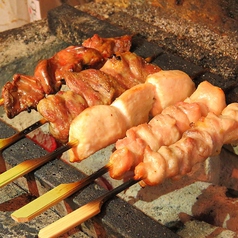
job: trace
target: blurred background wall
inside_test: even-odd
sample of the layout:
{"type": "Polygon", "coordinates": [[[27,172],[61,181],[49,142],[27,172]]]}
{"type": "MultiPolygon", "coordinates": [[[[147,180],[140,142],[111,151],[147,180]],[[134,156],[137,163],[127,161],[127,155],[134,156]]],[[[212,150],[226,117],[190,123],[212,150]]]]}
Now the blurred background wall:
{"type": "Polygon", "coordinates": [[[10,29],[16,28],[33,21],[42,19],[43,18],[47,17],[47,12],[51,9],[60,5],[63,3],[65,3],[69,4],[73,6],[81,4],[86,2],[90,2],[90,0],[0,0],[0,32],[10,29]]]}

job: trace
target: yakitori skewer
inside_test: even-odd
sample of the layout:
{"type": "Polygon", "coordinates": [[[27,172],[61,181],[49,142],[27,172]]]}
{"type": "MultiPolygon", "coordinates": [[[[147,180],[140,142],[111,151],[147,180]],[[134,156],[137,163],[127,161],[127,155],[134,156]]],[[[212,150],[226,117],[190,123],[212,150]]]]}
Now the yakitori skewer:
{"type": "MultiPolygon", "coordinates": [[[[194,84],[191,80],[188,75],[180,71],[164,71],[156,74],[150,75],[150,79],[156,81],[137,85],[129,89],[122,94],[110,105],[97,105],[93,107],[86,108],[79,116],[83,114],[81,117],[76,117],[74,120],[74,128],[82,130],[85,136],[81,135],[79,139],[73,137],[79,133],[75,131],[74,135],[69,138],[69,143],[55,151],[56,155],[57,155],[71,148],[76,148],[80,146],[85,148],[85,142],[91,144],[90,151],[86,150],[87,156],[96,151],[116,142],[116,140],[124,136],[125,136],[126,130],[131,127],[148,121],[149,113],[153,106],[155,97],[164,104],[156,106],[160,110],[169,105],[184,99],[192,94],[195,89],[194,84]],[[176,97],[171,97],[168,101],[163,95],[168,91],[168,87],[171,93],[174,89],[176,93],[176,97]],[[183,79],[183,90],[178,90],[177,83],[181,84],[183,79]],[[76,124],[82,122],[86,122],[85,127],[79,126],[76,124]],[[94,127],[91,125],[87,126],[86,123],[93,121],[94,127]],[[104,110],[102,115],[97,113],[102,109],[104,110]],[[157,95],[156,90],[161,93],[157,95]],[[109,112],[109,117],[106,116],[109,112]],[[156,89],[158,86],[160,90],[156,89]],[[97,130],[94,129],[96,125],[97,130]],[[88,140],[90,136],[90,142],[88,140]]],[[[55,157],[54,151],[53,153],[36,159],[25,161],[0,175],[0,187],[5,185],[17,178],[31,171],[44,164],[55,157]]]]}
{"type": "MultiPolygon", "coordinates": [[[[195,92],[190,97],[185,100],[189,101],[166,107],[162,112],[153,118],[150,122],[151,129],[157,132],[157,138],[164,138],[163,134],[166,133],[166,141],[157,142],[158,147],[159,147],[168,143],[172,143],[179,139],[183,132],[190,127],[191,123],[195,123],[202,116],[206,116],[209,111],[220,114],[225,105],[224,93],[218,88],[205,81],[200,84],[195,92]],[[210,98],[212,96],[214,101],[219,101],[219,103],[214,105],[210,98]],[[170,131],[168,136],[166,130],[166,125],[170,131]],[[177,123],[172,119],[171,115],[175,118],[177,123]],[[152,121],[156,121],[157,124],[153,125],[152,121]],[[179,124],[182,120],[183,124],[179,124]],[[171,140],[167,139],[171,136],[171,140]],[[167,120],[166,124],[163,123],[167,120]],[[158,128],[158,126],[164,125],[158,128]],[[179,129],[180,133],[177,133],[179,129]]],[[[86,185],[85,180],[68,184],[61,184],[13,213],[12,216],[16,221],[23,222],[28,221],[62,200],[71,195],[86,185]]],[[[130,155],[129,150],[130,146],[127,145],[126,153],[119,152],[117,156],[120,160],[110,158],[110,162],[106,165],[106,169],[109,169],[112,177],[119,173],[124,173],[126,167],[128,170],[128,165],[123,167],[123,164],[130,164],[131,159],[139,160],[131,156],[130,155]]],[[[89,177],[96,179],[97,172],[89,177]]],[[[102,175],[100,171],[105,170],[104,167],[98,171],[99,176],[102,175]]],[[[147,130],[146,137],[151,138],[147,130]]],[[[144,146],[140,141],[140,148],[144,146]]],[[[145,124],[137,126],[141,128],[145,124]]],[[[136,151],[139,157],[139,150],[136,151]]],[[[130,143],[128,144],[135,145],[135,143],[130,143]]],[[[154,136],[152,140],[156,140],[154,136]]],[[[133,131],[133,128],[129,129],[133,131]]],[[[122,143],[123,139],[120,140],[122,143]]]]}
{"type": "Polygon", "coordinates": [[[6,113],[9,118],[13,118],[21,112],[27,110],[35,109],[39,101],[49,94],[54,94],[59,91],[64,82],[64,72],[78,72],[89,68],[100,69],[109,58],[118,53],[128,52],[130,50],[132,42],[132,36],[128,35],[110,38],[103,38],[95,34],[94,36],[84,41],[82,45],[70,46],[57,52],[51,57],[47,59],[43,59],[38,62],[35,68],[33,76],[16,73],[13,76],[11,81],[9,81],[3,86],[1,96],[5,99],[0,104],[4,104],[4,106],[6,113]]]}
{"type": "Polygon", "coordinates": [[[2,98],[0,100],[0,106],[4,106],[5,113],[10,118],[17,115],[23,110],[30,110],[34,108],[36,110],[49,122],[49,129],[51,134],[60,142],[65,143],[68,141],[68,128],[72,119],[87,107],[99,104],[109,104],[122,93],[133,85],[144,82],[147,75],[162,70],[157,66],[150,64],[142,58],[131,52],[127,52],[120,55],[120,59],[115,57],[112,59],[108,60],[103,69],[105,71],[111,71],[107,74],[101,70],[91,69],[85,69],[79,72],[60,72],[70,90],[68,91],[58,91],[53,94],[38,98],[38,96],[32,92],[38,92],[34,87],[39,86],[31,83],[35,82],[32,80],[25,82],[26,78],[21,78],[16,81],[11,86],[3,88],[2,98]],[[117,64],[117,66],[112,69],[110,68],[111,64],[117,64]],[[35,105],[34,107],[29,106],[33,101],[35,105]],[[115,76],[112,76],[112,71],[115,76]]]}
{"type": "Polygon", "coordinates": [[[47,121],[47,120],[43,118],[42,119],[34,123],[28,127],[21,131],[11,136],[11,137],[0,139],[0,151],[1,151],[24,137],[31,132],[38,128],[48,122],[47,121]]]}
{"type": "Polygon", "coordinates": [[[78,143],[78,141],[72,141],[74,142],[70,142],[65,145],[46,155],[38,158],[26,160],[1,174],[0,175],[0,188],[10,183],[16,179],[32,171],[40,166],[41,166],[60,155],[64,152],[77,145],[78,143]]]}
{"type": "MultiPolygon", "coordinates": [[[[13,181],[17,178],[26,174],[32,171],[38,167],[53,159],[57,156],[73,147],[76,147],[83,142],[76,139],[70,139],[66,145],[59,148],[55,151],[45,156],[34,159],[27,160],[6,171],[0,175],[0,187],[2,187],[13,181]]],[[[116,101],[126,106],[127,104],[132,105],[128,103],[132,97],[139,100],[141,94],[145,92],[149,93],[153,87],[152,84],[148,84],[138,85],[126,91],[126,94],[122,94],[116,101]]],[[[153,93],[148,97],[142,98],[144,104],[138,104],[136,99],[132,101],[139,106],[135,107],[132,107],[134,113],[137,115],[140,113],[140,117],[133,123],[141,123],[147,120],[148,114],[153,102],[153,93]],[[141,112],[141,106],[144,107],[148,106],[147,110],[145,109],[141,112]]],[[[124,116],[117,107],[113,107],[114,110],[122,119],[124,116]]],[[[107,105],[110,109],[112,106],[107,105]]],[[[111,145],[114,141],[110,141],[111,145]]],[[[97,106],[103,106],[102,104],[97,106]]],[[[123,131],[127,130],[125,128],[123,131]]]]}
{"type": "MultiPolygon", "coordinates": [[[[138,167],[135,168],[135,174],[134,179],[143,181],[148,185],[154,185],[162,183],[166,178],[177,178],[178,176],[182,176],[190,172],[193,166],[198,163],[204,162],[209,156],[213,156],[219,154],[224,144],[237,144],[238,112],[238,103],[233,103],[225,107],[221,114],[217,115],[211,112],[209,112],[207,116],[198,121],[189,129],[185,132],[180,140],[169,146],[163,146],[157,151],[152,151],[149,147],[147,153],[151,152],[152,159],[148,158],[139,164],[140,169],[138,172],[138,167]]],[[[97,214],[100,212],[101,204],[105,201],[105,197],[103,195],[100,199],[89,203],[48,226],[42,229],[39,234],[39,237],[56,237],[71,229],[92,216],[97,214]]],[[[133,180],[129,182],[137,182],[133,180]]],[[[146,153],[144,159],[147,156],[146,153]]]]}
{"type": "Polygon", "coordinates": [[[11,215],[12,218],[18,222],[25,222],[29,221],[39,215],[44,211],[53,206],[64,199],[68,197],[92,182],[96,179],[104,174],[109,170],[110,164],[107,164],[97,171],[89,176],[88,176],[81,180],[75,182],[63,184],[61,184],[48,192],[42,195],[38,198],[29,203],[23,207],[17,210],[13,213],[11,215]]]}
{"type": "Polygon", "coordinates": [[[51,224],[44,228],[39,231],[38,237],[41,238],[58,237],[73,228],[79,225],[85,221],[100,213],[102,205],[109,199],[119,193],[133,185],[139,181],[131,179],[121,185],[110,191],[98,198],[92,201],[72,212],[51,224]]]}
{"type": "MultiPolygon", "coordinates": [[[[203,162],[210,156],[214,156],[219,154],[224,144],[237,144],[238,116],[238,103],[233,103],[225,107],[221,114],[217,115],[211,112],[209,112],[207,116],[202,118],[183,134],[182,138],[170,146],[163,146],[157,151],[152,151],[148,146],[143,162],[136,167],[134,171],[135,173],[134,180],[129,181],[129,184],[122,184],[123,188],[132,185],[137,179],[142,181],[148,185],[156,185],[162,183],[164,179],[173,178],[178,178],[178,176],[183,176],[191,171],[192,168],[195,164],[203,162]],[[150,158],[146,157],[148,153],[152,153],[150,158]]],[[[105,200],[105,196],[103,196],[89,203],[69,214],[48,226],[42,229],[39,233],[39,237],[56,237],[76,226],[100,212],[101,206],[105,200]]],[[[113,196],[116,190],[112,190],[113,196]]]]}
{"type": "MultiPolygon", "coordinates": [[[[132,121],[131,126],[147,121],[148,115],[153,103],[153,98],[154,94],[151,89],[153,88],[152,84],[146,83],[148,84],[143,84],[133,87],[117,98],[115,102],[124,106],[123,108],[124,110],[128,107],[125,105],[129,105],[128,110],[132,110],[133,112],[129,113],[133,118],[140,113],[140,116],[136,117],[135,121],[132,121]],[[148,97],[146,96],[142,97],[143,103],[145,104],[137,103],[138,100],[141,100],[140,97],[141,94],[148,94],[151,93],[148,97]],[[134,104],[139,105],[134,107],[134,104]],[[131,101],[134,103],[127,103],[131,101]]],[[[40,166],[51,160],[62,153],[72,148],[77,146],[83,142],[80,140],[74,139],[70,139],[66,145],[59,148],[55,151],[42,157],[34,159],[27,160],[6,171],[0,175],[0,187],[2,187],[15,180],[15,179],[28,173],[40,166]]],[[[115,114],[119,116],[114,118],[121,118],[122,125],[124,120],[130,120],[123,115],[117,107],[108,105],[108,109],[113,109],[115,114]]],[[[123,127],[120,132],[119,128],[120,124],[116,121],[118,125],[116,129],[118,129],[120,134],[126,131],[128,125],[126,123],[123,127]]],[[[106,146],[116,141],[113,141],[119,138],[115,137],[107,137],[111,140],[104,146],[106,146]]],[[[118,132],[113,125],[109,125],[114,129],[115,133],[119,133],[118,132]]],[[[100,125],[100,126],[104,125],[104,120],[100,125]]],[[[99,105],[94,107],[105,106],[103,105],[99,105]]],[[[110,129],[107,133],[111,133],[110,129]]],[[[91,114],[91,116],[92,117],[95,115],[91,114]]]]}

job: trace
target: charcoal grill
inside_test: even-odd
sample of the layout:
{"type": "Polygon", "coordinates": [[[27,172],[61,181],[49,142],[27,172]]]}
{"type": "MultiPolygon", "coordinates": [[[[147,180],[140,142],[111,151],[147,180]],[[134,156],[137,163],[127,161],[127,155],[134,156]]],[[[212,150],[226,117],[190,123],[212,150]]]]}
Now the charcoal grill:
{"type": "MultiPolygon", "coordinates": [[[[128,12],[111,10],[111,14],[101,16],[95,9],[94,14],[83,5],[75,8],[65,4],[50,11],[47,19],[16,29],[1,33],[0,37],[3,47],[2,53],[3,57],[0,70],[2,76],[1,87],[15,72],[32,74],[37,61],[42,58],[48,58],[60,49],[64,48],[68,45],[77,45],[87,38],[96,33],[104,37],[110,37],[128,34],[134,34],[132,51],[143,57],[156,56],[153,63],[158,65],[163,69],[180,69],[193,76],[196,85],[205,79],[224,89],[226,93],[228,103],[238,101],[237,92],[237,60],[229,55],[222,59],[216,55],[212,55],[211,49],[204,49],[189,40],[177,38],[141,20],[130,16],[128,12]],[[203,52],[203,56],[199,55],[199,61],[196,55],[185,53],[189,49],[196,51],[203,52]],[[15,48],[20,40],[21,50],[15,48]],[[165,40],[162,44],[159,35],[165,40]],[[149,33],[148,27],[154,33],[149,33]],[[12,53],[14,48],[17,54],[12,53]],[[206,56],[210,54],[211,60],[206,56]]],[[[178,207],[183,206],[179,199],[186,200],[186,196],[197,193],[195,200],[204,194],[210,192],[209,186],[215,187],[222,194],[234,200],[228,202],[236,202],[238,176],[234,175],[238,168],[238,161],[235,155],[224,150],[218,158],[210,158],[205,164],[196,166],[192,174],[177,182],[169,182],[164,185],[142,189],[136,188],[126,192],[106,203],[101,213],[85,223],[74,232],[81,230],[86,234],[93,237],[185,237],[191,236],[196,237],[196,229],[201,230],[211,237],[223,233],[232,237],[238,230],[229,225],[230,209],[222,227],[217,224],[211,210],[200,215],[195,206],[179,213],[179,219],[160,219],[160,214],[167,212],[162,205],[174,207],[171,203],[178,203],[178,207]],[[165,199],[170,198],[169,203],[165,203],[163,199],[163,195],[169,195],[165,199]],[[146,213],[152,205],[154,214],[146,213]],[[138,200],[143,200],[142,205],[138,200]],[[159,196],[162,200],[157,200],[159,196]]],[[[62,183],[72,182],[77,180],[106,164],[113,145],[91,156],[87,162],[77,165],[70,165],[66,162],[67,154],[58,159],[52,161],[24,177],[16,180],[16,184],[34,196],[39,196],[54,187],[62,183]],[[90,168],[94,160],[100,161],[95,166],[90,168]]],[[[34,158],[48,153],[27,137],[6,149],[3,153],[4,160],[1,161],[1,170],[12,167],[28,158],[34,158]]],[[[53,208],[61,216],[62,216],[102,194],[105,190],[95,182],[53,208]]],[[[3,115],[0,124],[1,137],[5,138],[16,131],[12,128],[22,129],[28,125],[23,123],[19,126],[20,115],[13,120],[7,120],[3,115]]],[[[183,1],[177,1],[177,5],[181,5],[183,1]]],[[[222,206],[226,206],[226,202],[221,202],[222,206]]],[[[171,213],[175,212],[171,208],[171,213]]]]}

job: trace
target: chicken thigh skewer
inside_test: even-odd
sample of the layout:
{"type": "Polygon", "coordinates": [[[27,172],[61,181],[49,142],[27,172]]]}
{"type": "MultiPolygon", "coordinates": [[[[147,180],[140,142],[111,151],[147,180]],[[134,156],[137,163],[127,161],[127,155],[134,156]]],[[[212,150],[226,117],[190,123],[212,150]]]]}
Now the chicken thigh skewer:
{"type": "MultiPolygon", "coordinates": [[[[166,144],[171,144],[180,138],[182,133],[190,127],[191,123],[195,123],[200,117],[207,115],[208,111],[216,112],[219,115],[226,105],[225,102],[225,96],[223,92],[220,88],[216,87],[205,81],[201,83],[193,94],[183,102],[166,107],[161,113],[161,114],[153,118],[150,122],[154,120],[160,121],[161,123],[165,122],[165,119],[169,119],[168,115],[171,116],[171,112],[173,112],[173,118],[176,118],[176,122],[170,119],[166,124],[170,130],[171,135],[166,134],[167,141],[166,144]],[[184,114],[183,119],[186,118],[185,122],[181,121],[181,112],[179,110],[184,105],[184,114]],[[180,129],[179,133],[172,128],[180,129]],[[213,101],[208,99],[213,98],[213,101]],[[214,104],[215,102],[220,102],[214,104]],[[176,107],[178,110],[175,110],[176,107]]],[[[131,164],[131,156],[129,157],[124,153],[125,159],[121,157],[122,153],[114,159],[116,151],[112,156],[108,164],[100,169],[96,172],[82,180],[74,183],[65,184],[61,184],[13,213],[12,218],[19,222],[29,221],[50,207],[81,189],[89,183],[93,181],[91,178],[95,178],[102,175],[101,172],[106,173],[108,170],[115,175],[110,177],[116,177],[115,173],[117,173],[117,178],[125,173],[129,169],[125,169],[125,167],[120,164],[131,164]]],[[[165,132],[163,128],[157,128],[157,136],[161,139],[165,132]]],[[[137,164],[134,160],[134,166],[129,167],[131,170],[137,164]]],[[[157,146],[159,147],[165,142],[161,141],[157,146]]],[[[144,151],[136,147],[135,150],[144,151]]],[[[134,129],[144,125],[143,123],[141,126],[131,128],[134,129]]],[[[154,125],[151,129],[155,129],[154,125]]],[[[121,144],[124,139],[122,139],[121,144]]]]}
{"type": "Polygon", "coordinates": [[[102,66],[103,58],[98,50],[92,49],[87,49],[83,47],[77,47],[71,46],[59,52],[51,58],[47,60],[43,60],[38,63],[35,69],[34,76],[30,76],[18,74],[14,74],[12,82],[7,82],[2,89],[2,97],[4,100],[2,101],[6,114],[10,119],[16,116],[21,112],[26,110],[29,111],[32,109],[36,109],[37,103],[47,95],[56,93],[62,87],[63,73],[66,71],[80,71],[83,69],[83,65],[88,65],[88,67],[100,68],[102,66]]]}
{"type": "Polygon", "coordinates": [[[29,130],[25,130],[19,133],[21,135],[14,135],[14,138],[10,138],[0,139],[0,151],[2,150],[21,138],[28,133],[40,126],[42,121],[50,123],[50,132],[55,138],[57,140],[63,143],[67,142],[70,124],[73,119],[87,107],[99,104],[110,104],[115,98],[119,96],[133,85],[128,79],[126,84],[121,85],[118,79],[119,77],[121,81],[124,77],[133,77],[141,83],[145,82],[146,76],[162,70],[157,66],[150,64],[142,58],[131,52],[127,52],[122,54],[121,55],[120,60],[112,59],[113,63],[118,66],[109,72],[114,75],[112,75],[102,72],[104,71],[93,69],[87,69],[80,72],[64,72],[63,75],[71,91],[60,91],[54,95],[49,95],[38,102],[37,111],[45,118],[29,126],[29,130]]]}
{"type": "MultiPolygon", "coordinates": [[[[145,153],[145,165],[140,164],[139,172],[143,172],[148,177],[141,177],[136,174],[134,178],[135,183],[143,179],[143,183],[145,178],[148,185],[154,185],[162,182],[164,178],[177,176],[178,174],[183,175],[189,172],[196,163],[202,162],[209,156],[217,155],[220,151],[223,144],[236,143],[238,142],[238,138],[237,134],[238,130],[238,103],[234,103],[229,105],[223,110],[221,115],[217,115],[213,112],[209,112],[207,116],[196,122],[193,127],[185,132],[183,138],[170,146],[163,146],[161,152],[154,152],[149,148],[145,153]]],[[[88,219],[99,212],[96,208],[94,210],[94,204],[95,200],[76,210],[71,214],[67,215],[59,220],[41,230],[39,236],[44,238],[44,234],[62,234],[75,226],[80,224],[87,219],[88,219]],[[55,227],[60,224],[62,224],[62,228],[60,231],[56,231],[55,227]],[[65,222],[73,219],[73,223],[63,225],[65,222]],[[92,212],[92,216],[86,215],[90,211],[95,210],[95,213],[92,212]],[[84,211],[86,207],[88,210],[84,211]]],[[[132,185],[128,184],[127,188],[132,185]]]]}
{"type": "MultiPolygon", "coordinates": [[[[143,179],[142,182],[148,185],[155,185],[161,183],[164,179],[179,175],[183,175],[189,172],[193,166],[197,163],[203,162],[207,157],[219,154],[223,144],[238,143],[238,103],[232,103],[223,110],[222,115],[216,115],[215,113],[209,112],[207,116],[195,123],[193,127],[185,132],[182,139],[169,146],[162,146],[158,152],[153,151],[149,148],[145,153],[144,164],[140,163],[138,169],[136,166],[134,181],[130,180],[123,184],[125,189],[129,188],[133,184],[143,179]]],[[[53,235],[60,235],[99,213],[103,200],[101,197],[79,208],[53,223],[40,230],[39,237],[45,237],[49,234],[53,235]],[[61,226],[60,230],[56,229],[61,226]],[[99,206],[98,201],[100,201],[99,206]]],[[[111,191],[111,192],[115,192],[117,188],[111,191]]]]}
{"type": "Polygon", "coordinates": [[[183,134],[182,138],[173,144],[168,146],[163,146],[157,151],[153,151],[148,147],[145,149],[143,161],[136,166],[134,171],[135,173],[134,179],[142,179],[141,185],[154,185],[162,183],[167,178],[177,178],[190,172],[193,166],[198,163],[205,161],[207,157],[216,155],[220,153],[221,149],[224,144],[237,144],[238,140],[238,103],[231,103],[222,111],[221,115],[216,115],[215,113],[209,112],[207,116],[202,118],[194,124],[183,134]]]}
{"type": "Polygon", "coordinates": [[[41,60],[37,65],[34,72],[34,76],[30,76],[19,74],[15,74],[12,81],[5,84],[2,90],[2,98],[0,102],[0,105],[4,105],[6,113],[9,118],[13,118],[22,111],[27,110],[35,109],[39,101],[47,95],[56,93],[61,88],[64,78],[64,72],[79,72],[84,69],[91,68],[100,69],[108,58],[113,56],[115,54],[130,51],[132,36],[127,35],[113,38],[102,38],[95,34],[93,37],[83,42],[82,46],[70,46],[60,51],[50,58],[41,60]]]}
{"type": "Polygon", "coordinates": [[[147,147],[151,148],[151,150],[156,151],[163,145],[169,145],[174,143],[181,138],[183,132],[190,128],[192,124],[196,122],[200,118],[206,116],[209,111],[219,115],[226,106],[224,92],[219,88],[212,85],[208,81],[203,81],[192,95],[183,102],[178,103],[165,108],[162,112],[151,119],[149,123],[145,123],[138,126],[130,128],[126,133],[126,137],[116,142],[116,149],[110,157],[110,175],[112,178],[119,179],[128,171],[132,170],[143,160],[144,152],[147,147]]]}
{"type": "MultiPolygon", "coordinates": [[[[77,154],[82,152],[82,147],[77,148],[82,143],[85,149],[84,158],[100,149],[113,143],[118,139],[125,136],[125,133],[128,128],[147,121],[149,117],[149,112],[153,105],[153,100],[155,93],[155,86],[149,83],[145,83],[133,87],[125,92],[114,101],[112,105],[99,105],[85,109],[79,116],[84,112],[84,116],[78,119],[76,117],[71,125],[72,131],[82,129],[80,137],[78,139],[71,137],[69,141],[66,145],[59,148],[58,151],[62,150],[62,153],[70,148],[76,148],[76,155],[77,154]],[[95,138],[93,141],[94,134],[98,129],[98,133],[104,133],[100,138],[95,138]],[[98,113],[98,107],[100,110],[103,106],[103,114],[98,113]],[[101,143],[97,144],[99,139],[101,139],[101,143]],[[81,129],[77,127],[82,125],[81,129]],[[77,125],[79,121],[81,125],[77,125]],[[108,117],[103,117],[107,114],[108,117]],[[86,139],[83,142],[82,138],[86,139]]],[[[159,79],[157,83],[164,92],[160,95],[166,95],[169,89],[172,94],[178,91],[177,85],[184,85],[184,90],[180,90],[178,96],[178,100],[182,100],[191,95],[195,88],[194,84],[188,75],[180,71],[167,71],[162,73],[159,72],[153,75],[159,79]]],[[[36,168],[38,163],[41,165],[45,163],[54,158],[54,153],[52,153],[52,158],[49,154],[46,161],[43,163],[39,158],[35,160],[29,160],[26,162],[22,162],[27,164],[27,168],[20,164],[8,170],[0,175],[0,187],[4,186],[20,176],[22,176],[36,168]]],[[[159,99],[164,102],[168,99],[162,97],[159,99]]],[[[167,103],[176,103],[169,100],[167,103]]]]}

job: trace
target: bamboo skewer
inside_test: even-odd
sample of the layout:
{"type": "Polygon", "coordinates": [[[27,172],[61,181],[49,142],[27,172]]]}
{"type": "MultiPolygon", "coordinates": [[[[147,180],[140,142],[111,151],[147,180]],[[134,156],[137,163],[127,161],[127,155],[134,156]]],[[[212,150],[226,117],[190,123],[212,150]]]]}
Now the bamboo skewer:
{"type": "Polygon", "coordinates": [[[2,150],[8,147],[17,141],[21,139],[26,135],[36,129],[48,122],[45,118],[42,118],[42,119],[36,122],[25,129],[17,133],[10,137],[2,139],[0,139],[0,150],[2,150]]]}
{"type": "Polygon", "coordinates": [[[72,212],[51,224],[44,228],[39,231],[38,237],[41,238],[50,238],[57,237],[65,233],[71,229],[77,226],[96,215],[100,213],[102,205],[109,199],[119,193],[128,188],[134,184],[138,182],[138,180],[134,180],[132,179],[110,191],[98,198],[92,201],[72,212]]]}
{"type": "Polygon", "coordinates": [[[0,175],[0,188],[8,184],[14,180],[32,171],[42,165],[46,163],[60,155],[64,152],[77,145],[78,143],[78,141],[73,141],[75,142],[70,142],[65,145],[46,155],[38,158],[26,160],[1,174],[0,175]]]}
{"type": "Polygon", "coordinates": [[[11,214],[11,217],[18,222],[25,222],[29,221],[49,208],[59,202],[73,194],[87,185],[93,181],[107,172],[110,166],[110,164],[106,165],[89,176],[88,176],[83,179],[76,182],[64,184],[61,184],[48,192],[42,195],[36,199],[11,214]]]}

